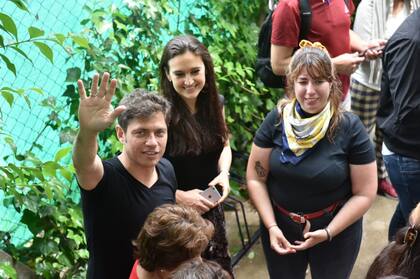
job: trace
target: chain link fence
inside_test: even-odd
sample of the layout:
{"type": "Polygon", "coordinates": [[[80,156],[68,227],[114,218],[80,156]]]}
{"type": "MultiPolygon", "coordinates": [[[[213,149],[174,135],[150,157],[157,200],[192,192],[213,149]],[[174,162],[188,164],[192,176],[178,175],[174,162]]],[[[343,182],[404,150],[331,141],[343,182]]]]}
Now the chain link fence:
{"type": "MultiPolygon", "coordinates": [[[[71,57],[63,47],[51,42],[46,42],[53,50],[54,57],[52,63],[32,44],[24,42],[18,45],[28,56],[32,62],[13,50],[0,48],[0,54],[4,54],[16,65],[16,77],[12,72],[8,71],[5,64],[0,60],[1,87],[21,88],[26,89],[35,87],[41,89],[45,93],[41,95],[31,91],[28,94],[30,105],[23,98],[15,97],[11,107],[5,99],[0,97],[0,126],[0,165],[4,165],[10,162],[15,163],[12,149],[5,141],[5,137],[10,135],[14,140],[18,153],[22,154],[29,150],[43,161],[52,160],[58,149],[63,147],[60,141],[60,134],[52,128],[51,121],[55,114],[61,115],[68,114],[65,97],[62,96],[66,89],[66,70],[73,67],[83,68],[83,62],[81,57],[71,57]]],[[[119,6],[124,5],[129,6],[132,0],[113,1],[109,0],[74,0],[70,1],[60,0],[27,1],[29,12],[25,12],[9,1],[0,1],[0,12],[11,16],[16,24],[20,42],[29,39],[28,28],[33,26],[45,31],[45,35],[51,37],[56,33],[66,34],[71,33],[78,33],[82,28],[80,21],[88,15],[84,9],[84,4],[91,4],[95,7],[106,7],[111,4],[119,6]]],[[[20,223],[21,213],[16,212],[12,207],[6,207],[0,202],[0,225],[1,231],[9,232],[12,236],[11,242],[16,245],[23,244],[33,236],[26,226],[20,223]]],[[[194,7],[196,2],[192,0],[174,0],[172,4],[181,12],[193,9],[194,14],[199,15],[203,12],[194,7]]],[[[171,23],[169,29],[175,28],[184,29],[184,24],[187,18],[174,13],[166,16],[171,23]]],[[[77,185],[72,185],[75,191],[70,194],[79,199],[77,185]]],[[[162,42],[168,41],[170,37],[163,31],[162,36],[162,42]]],[[[0,201],[5,198],[0,186],[0,201]]],[[[0,36],[4,31],[0,29],[0,36]]],[[[159,6],[159,1],[154,2],[159,6]]]]}
{"type": "MultiPolygon", "coordinates": [[[[57,108],[64,108],[65,100],[61,97],[65,89],[66,69],[76,65],[81,65],[82,61],[77,61],[69,57],[68,53],[60,45],[50,42],[46,42],[53,50],[54,57],[52,63],[44,56],[40,52],[34,45],[23,42],[19,46],[28,56],[33,61],[31,62],[15,51],[8,49],[0,49],[16,66],[16,77],[12,72],[8,71],[4,62],[0,61],[1,87],[21,88],[26,89],[35,87],[43,90],[44,94],[41,95],[28,90],[29,106],[23,98],[15,97],[11,107],[5,99],[0,97],[2,134],[0,134],[0,164],[6,164],[13,160],[13,152],[9,145],[5,143],[4,138],[10,135],[14,140],[19,154],[31,150],[40,160],[51,160],[56,152],[60,147],[59,135],[49,124],[52,113],[62,114],[67,113],[65,109],[56,111],[44,105],[46,99],[50,102],[55,102],[57,108]]],[[[42,1],[28,1],[28,7],[29,13],[22,10],[9,1],[0,1],[0,12],[12,17],[17,27],[19,41],[26,41],[29,37],[27,30],[31,25],[45,31],[46,37],[56,33],[66,34],[70,32],[75,33],[81,30],[80,21],[84,17],[83,6],[86,1],[80,0],[64,1],[44,0],[42,1]]],[[[22,215],[10,207],[4,207],[0,202],[0,230],[10,232],[12,236],[11,242],[16,245],[25,243],[32,235],[23,224],[18,223],[22,215]]],[[[0,189],[0,200],[4,200],[4,194],[0,189]]]]}

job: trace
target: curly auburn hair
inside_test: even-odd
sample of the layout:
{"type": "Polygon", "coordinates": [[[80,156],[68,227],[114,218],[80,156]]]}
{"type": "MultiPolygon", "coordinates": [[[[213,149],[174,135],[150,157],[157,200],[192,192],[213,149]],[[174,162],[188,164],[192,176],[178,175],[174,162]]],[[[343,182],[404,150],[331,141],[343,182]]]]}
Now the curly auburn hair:
{"type": "Polygon", "coordinates": [[[172,279],[230,279],[232,278],[228,272],[226,271],[216,262],[198,258],[186,262],[182,264],[174,270],[171,274],[169,278],[172,279]]]}
{"type": "Polygon", "coordinates": [[[410,225],[399,230],[396,235],[395,241],[393,241],[386,246],[375,259],[368,271],[366,279],[377,279],[391,275],[398,275],[410,279],[415,279],[420,278],[420,202],[412,212],[410,218],[410,225]],[[411,242],[406,242],[406,233],[410,228],[417,231],[417,237],[411,242]]]}
{"type": "Polygon", "coordinates": [[[148,216],[136,240],[132,242],[134,246],[134,255],[139,260],[139,264],[147,271],[152,272],[161,269],[173,269],[186,260],[199,256],[207,246],[214,232],[213,224],[209,221],[202,218],[200,214],[194,209],[189,207],[173,204],[167,204],[156,208],[148,216]]]}
{"type": "Polygon", "coordinates": [[[340,83],[330,56],[327,51],[321,49],[316,47],[311,47],[310,46],[301,48],[295,52],[290,63],[286,73],[287,80],[286,93],[287,98],[280,99],[277,105],[280,119],[283,108],[295,98],[295,82],[302,71],[305,69],[311,78],[319,80],[319,79],[326,80],[331,84],[330,94],[329,98],[333,112],[329,128],[327,134],[329,140],[332,141],[334,135],[342,116],[343,111],[340,106],[342,95],[342,91],[340,87],[340,83]]]}

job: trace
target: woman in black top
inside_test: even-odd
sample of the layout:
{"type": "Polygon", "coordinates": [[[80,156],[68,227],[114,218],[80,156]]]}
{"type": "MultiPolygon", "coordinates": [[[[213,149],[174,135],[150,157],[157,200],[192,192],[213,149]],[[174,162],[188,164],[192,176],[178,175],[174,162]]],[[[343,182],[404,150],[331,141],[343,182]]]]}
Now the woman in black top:
{"type": "Polygon", "coordinates": [[[374,152],[367,134],[360,120],[354,115],[340,110],[341,93],[331,59],[324,47],[318,43],[314,45],[308,42],[310,46],[303,47],[295,53],[290,63],[287,78],[287,93],[290,98],[281,100],[278,105],[266,118],[255,136],[247,168],[247,179],[250,196],[256,207],[262,220],[262,239],[269,272],[271,278],[305,278],[305,272],[309,263],[313,279],[344,278],[349,277],[360,247],[362,226],[361,218],[371,205],[376,193],[376,168],[374,152]]]}
{"type": "Polygon", "coordinates": [[[213,63],[207,48],[193,36],[178,36],[169,41],[164,49],[160,65],[160,87],[163,94],[173,105],[166,152],[164,156],[171,161],[174,167],[179,187],[176,193],[176,202],[194,207],[215,225],[215,234],[203,256],[204,258],[217,261],[227,270],[231,272],[230,259],[228,253],[223,211],[221,203],[227,196],[229,192],[229,172],[232,156],[228,138],[228,133],[224,118],[223,99],[217,92],[213,63]],[[210,185],[219,185],[223,190],[222,198],[216,203],[212,203],[199,194],[210,185]]]}

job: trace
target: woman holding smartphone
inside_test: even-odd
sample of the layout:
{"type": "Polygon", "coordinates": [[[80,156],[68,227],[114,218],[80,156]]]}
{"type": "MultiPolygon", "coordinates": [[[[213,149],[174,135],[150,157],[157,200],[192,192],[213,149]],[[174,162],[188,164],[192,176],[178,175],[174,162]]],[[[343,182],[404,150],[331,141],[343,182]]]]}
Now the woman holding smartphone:
{"type": "Polygon", "coordinates": [[[223,98],[217,91],[213,64],[212,59],[206,47],[193,36],[183,35],[174,38],[165,46],[160,63],[160,87],[163,94],[173,105],[167,145],[165,156],[173,164],[179,186],[176,195],[177,202],[195,208],[215,225],[215,234],[203,255],[206,259],[216,261],[232,274],[230,259],[228,254],[224,215],[221,203],[228,195],[230,190],[229,181],[229,173],[232,157],[228,136],[228,132],[224,117],[223,98]],[[215,204],[199,194],[210,186],[219,185],[223,190],[222,198],[215,204]]]}

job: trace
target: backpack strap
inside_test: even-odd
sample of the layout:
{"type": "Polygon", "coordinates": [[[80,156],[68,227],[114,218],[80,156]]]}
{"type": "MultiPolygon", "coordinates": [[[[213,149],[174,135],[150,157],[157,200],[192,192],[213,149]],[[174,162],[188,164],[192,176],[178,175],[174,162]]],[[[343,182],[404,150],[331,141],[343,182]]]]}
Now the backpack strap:
{"type": "Polygon", "coordinates": [[[350,9],[349,5],[349,1],[351,0],[344,0],[345,3],[348,9],[350,9]]]}
{"type": "Polygon", "coordinates": [[[300,28],[299,41],[300,41],[305,38],[308,33],[309,33],[311,26],[311,19],[312,15],[311,8],[309,1],[310,0],[301,0],[299,1],[300,11],[300,15],[301,21],[300,28]]]}

